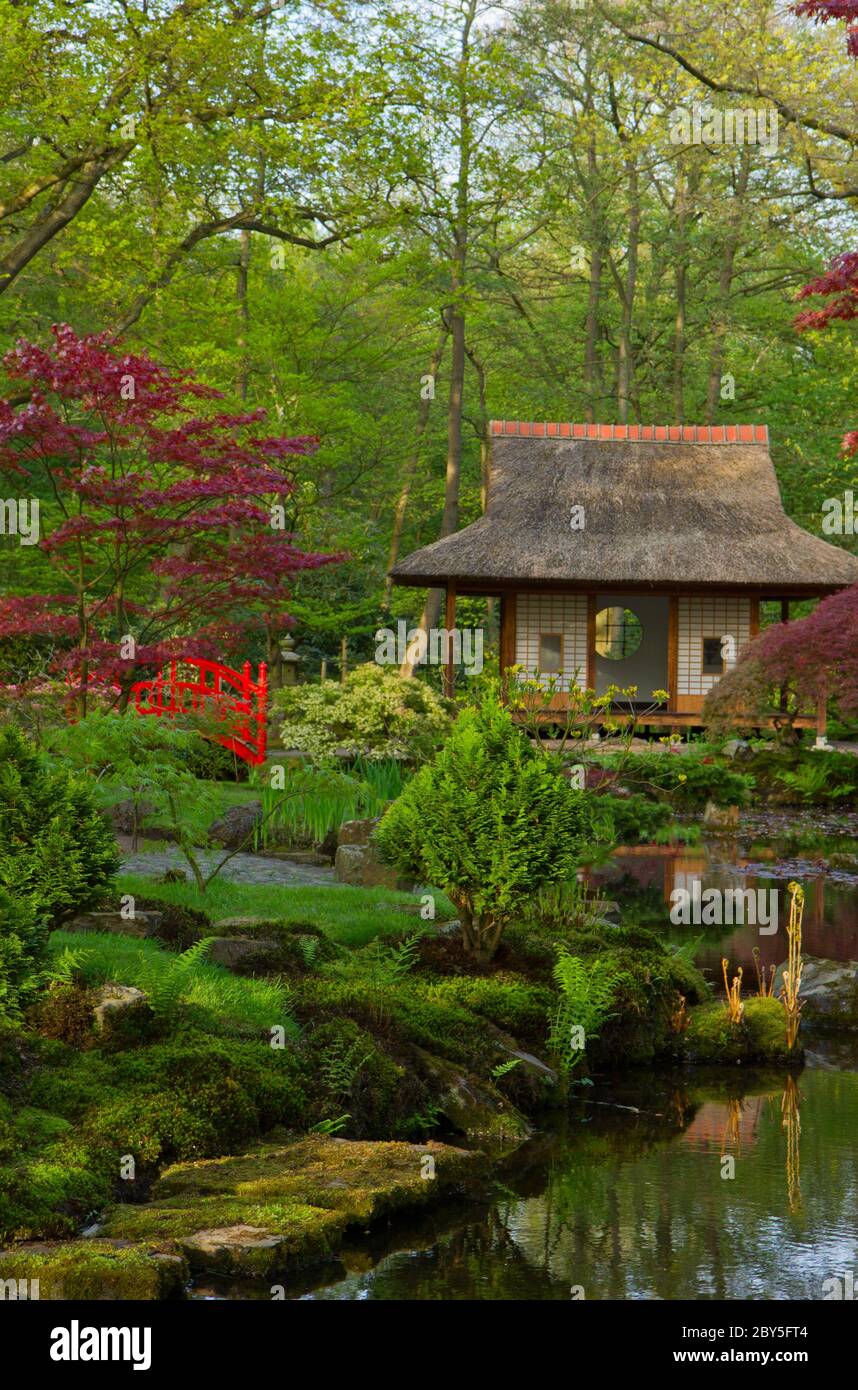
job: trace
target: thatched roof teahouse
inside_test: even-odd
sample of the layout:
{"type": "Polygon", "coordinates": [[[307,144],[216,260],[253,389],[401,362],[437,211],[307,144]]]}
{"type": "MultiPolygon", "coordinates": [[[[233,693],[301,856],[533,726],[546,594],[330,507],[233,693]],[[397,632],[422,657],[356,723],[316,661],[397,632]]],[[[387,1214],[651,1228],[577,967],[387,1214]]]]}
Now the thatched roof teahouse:
{"type": "MultiPolygon", "coordinates": [[[[823,595],[858,582],[858,558],[802,529],[785,515],[764,426],[632,426],[492,421],[493,462],[486,514],[471,525],[402,559],[391,572],[394,583],[447,590],[446,629],[454,627],[456,594],[496,595],[501,601],[501,665],[549,677],[567,691],[573,682],[603,693],[609,685],[637,686],[641,703],[652,709],[651,691],[668,690],[669,698],[647,722],[677,726],[699,724],[705,696],[758,629],[760,600],[779,599],[786,617],[791,599],[823,595]]],[[[452,689],[452,662],[446,679],[452,689]]]]}

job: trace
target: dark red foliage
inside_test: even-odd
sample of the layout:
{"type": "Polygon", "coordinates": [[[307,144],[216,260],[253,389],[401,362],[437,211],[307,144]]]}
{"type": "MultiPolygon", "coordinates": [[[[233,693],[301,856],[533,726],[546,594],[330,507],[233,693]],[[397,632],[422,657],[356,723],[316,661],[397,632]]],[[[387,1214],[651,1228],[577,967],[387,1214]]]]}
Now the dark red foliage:
{"type": "Polygon", "coordinates": [[[797,701],[796,713],[814,716],[820,697],[835,699],[842,714],[850,718],[858,714],[858,584],[824,599],[810,616],[770,626],[744,647],[734,668],[719,681],[706,703],[707,718],[715,719],[770,714],[777,708],[777,694],[782,687],[790,691],[797,701]]]}
{"type": "Polygon", "coordinates": [[[858,56],[858,26],[852,21],[858,21],[858,0],[803,0],[792,8],[798,16],[811,18],[821,25],[830,22],[842,22],[847,24],[847,51],[853,56],[858,56]]]}
{"type": "Polygon", "coordinates": [[[265,411],[200,414],[201,404],[221,398],[221,393],[142,356],[123,354],[102,335],[79,337],[66,325],[54,327],[52,349],[21,341],[4,359],[7,375],[28,385],[28,403],[17,408],[0,399],[0,472],[31,483],[36,495],[56,498],[56,523],[40,540],[65,593],[0,599],[0,636],[49,636],[61,647],[54,666],[82,679],[130,684],[168,659],[196,656],[216,659],[245,647],[250,627],[275,632],[290,623],[286,607],[291,576],[343,558],[303,552],[290,534],[271,528],[271,503],[283,504],[295,487],[289,464],[317,448],[316,438],[263,437],[257,432],[265,411]],[[134,660],[122,659],[118,642],[129,633],[136,641],[134,660]]]}

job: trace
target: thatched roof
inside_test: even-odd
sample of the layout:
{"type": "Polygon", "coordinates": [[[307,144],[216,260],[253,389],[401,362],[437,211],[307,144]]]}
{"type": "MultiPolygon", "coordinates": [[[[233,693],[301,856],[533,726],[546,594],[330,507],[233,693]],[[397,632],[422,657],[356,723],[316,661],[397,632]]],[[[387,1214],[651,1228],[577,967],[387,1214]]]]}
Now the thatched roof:
{"type": "Polygon", "coordinates": [[[858,558],[802,530],[784,513],[764,426],[708,427],[641,427],[493,422],[493,463],[487,513],[472,525],[401,560],[391,572],[396,583],[421,586],[454,582],[462,588],[519,583],[539,585],[566,584],[604,588],[747,588],[776,595],[825,592],[858,582],[858,558]],[[584,507],[584,529],[571,529],[571,508],[584,507]]]}

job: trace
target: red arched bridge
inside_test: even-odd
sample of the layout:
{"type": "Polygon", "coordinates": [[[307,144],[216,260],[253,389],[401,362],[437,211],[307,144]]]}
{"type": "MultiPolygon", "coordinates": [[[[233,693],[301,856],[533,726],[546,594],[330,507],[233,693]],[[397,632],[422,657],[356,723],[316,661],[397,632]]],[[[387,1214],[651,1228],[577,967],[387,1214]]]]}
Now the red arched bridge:
{"type": "Polygon", "coordinates": [[[266,752],[267,706],[267,668],[265,663],[259,664],[257,680],[251,679],[251,663],[245,662],[241,672],[216,662],[190,658],[172,662],[151,679],[139,681],[131,687],[131,698],[137,714],[173,718],[178,714],[203,711],[229,723],[229,729],[214,737],[224,746],[249,763],[258,764],[264,761],[266,752]]]}

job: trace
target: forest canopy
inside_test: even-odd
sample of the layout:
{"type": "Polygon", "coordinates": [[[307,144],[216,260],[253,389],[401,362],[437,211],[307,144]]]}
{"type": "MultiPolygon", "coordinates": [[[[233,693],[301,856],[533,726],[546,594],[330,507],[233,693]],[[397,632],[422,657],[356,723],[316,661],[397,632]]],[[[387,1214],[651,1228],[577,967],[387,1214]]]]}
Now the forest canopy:
{"type": "MultiPolygon", "coordinates": [[[[370,658],[380,615],[419,619],[426,595],[386,584],[390,560],[476,519],[483,504],[491,460],[490,418],[692,423],[767,422],[787,512],[820,535],[823,503],[854,483],[854,461],[842,457],[841,440],[855,425],[856,338],[835,316],[797,332],[798,293],[855,244],[858,71],[839,24],[816,24],[824,5],[796,14],[768,0],[697,4],[538,0],[496,6],[474,0],[312,3],[301,0],[101,0],[92,4],[0,0],[0,339],[5,353],[21,338],[48,345],[52,323],[95,334],[221,391],[227,411],[265,410],[272,435],[318,438],[319,448],[300,460],[286,502],[288,531],[302,551],[344,555],[340,563],[296,576],[290,601],[298,647],[308,659],[337,658],[345,634],[353,661],[370,658]]],[[[0,587],[5,593],[50,592],[46,556],[0,536],[0,587]]],[[[0,394],[21,406],[21,383],[6,375],[0,394]]],[[[49,494],[40,498],[47,527],[58,524],[49,494]]]]}

